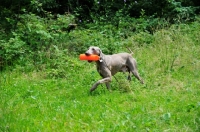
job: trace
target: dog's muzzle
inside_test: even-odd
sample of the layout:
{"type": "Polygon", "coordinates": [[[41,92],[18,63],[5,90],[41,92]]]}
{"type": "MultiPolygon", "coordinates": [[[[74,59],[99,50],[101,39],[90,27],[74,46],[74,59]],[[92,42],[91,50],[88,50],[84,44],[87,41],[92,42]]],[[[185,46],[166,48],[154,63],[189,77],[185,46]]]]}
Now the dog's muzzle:
{"type": "MultiPolygon", "coordinates": [[[[86,52],[85,55],[87,56],[89,56],[92,55],[86,52]]],[[[93,60],[88,60],[89,63],[93,62],[91,61],[93,60]]]]}

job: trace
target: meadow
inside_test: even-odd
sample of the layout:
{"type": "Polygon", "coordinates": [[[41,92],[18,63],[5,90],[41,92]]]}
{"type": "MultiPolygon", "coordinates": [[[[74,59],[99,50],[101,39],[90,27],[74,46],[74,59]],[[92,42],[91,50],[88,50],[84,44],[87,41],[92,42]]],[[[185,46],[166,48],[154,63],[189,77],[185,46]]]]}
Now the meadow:
{"type": "MultiPolygon", "coordinates": [[[[105,85],[101,85],[90,95],[89,90],[93,83],[101,78],[96,70],[95,63],[89,63],[86,61],[80,61],[77,54],[62,56],[61,58],[68,61],[63,63],[62,67],[57,67],[55,69],[27,70],[30,65],[18,66],[8,68],[0,73],[0,131],[5,132],[42,131],[40,132],[55,131],[61,132],[64,131],[77,131],[110,132],[114,131],[125,132],[142,132],[146,131],[155,132],[196,132],[200,131],[200,43],[200,25],[198,21],[191,24],[172,25],[169,29],[161,29],[152,34],[145,32],[140,32],[132,35],[124,39],[105,41],[108,45],[117,40],[123,46],[115,50],[117,52],[129,52],[126,48],[126,46],[130,47],[134,53],[133,57],[137,59],[139,72],[145,83],[144,85],[140,84],[134,77],[130,83],[126,79],[126,75],[120,73],[116,74],[117,82],[114,78],[111,84],[112,92],[107,91],[105,85]],[[56,72],[60,73],[65,70],[65,77],[55,77],[56,72]],[[66,69],[61,68],[67,67],[68,63],[70,66],[66,69]]],[[[86,42],[91,40],[91,36],[97,38],[102,34],[97,32],[90,36],[84,35],[82,39],[86,42]]],[[[86,31],[75,30],[69,35],[73,36],[86,31]]],[[[99,42],[104,42],[107,38],[102,38],[93,45],[98,46],[99,42]]],[[[101,43],[99,48],[107,49],[101,43]]],[[[87,46],[82,50],[87,50],[87,46]]]]}

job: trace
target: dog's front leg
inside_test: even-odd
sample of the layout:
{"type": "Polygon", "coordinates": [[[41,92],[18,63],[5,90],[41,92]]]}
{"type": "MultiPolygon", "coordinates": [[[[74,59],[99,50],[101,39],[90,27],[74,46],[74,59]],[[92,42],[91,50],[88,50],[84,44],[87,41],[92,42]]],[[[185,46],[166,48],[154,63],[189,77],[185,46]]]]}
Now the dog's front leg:
{"type": "MultiPolygon", "coordinates": [[[[107,86],[107,83],[111,82],[111,77],[107,77],[105,78],[104,78],[98,81],[91,87],[90,92],[94,91],[97,87],[99,84],[106,83],[107,86]]],[[[108,86],[107,88],[109,89],[108,86]]]]}
{"type": "Polygon", "coordinates": [[[110,82],[106,82],[106,86],[109,91],[110,91],[110,82]]]}

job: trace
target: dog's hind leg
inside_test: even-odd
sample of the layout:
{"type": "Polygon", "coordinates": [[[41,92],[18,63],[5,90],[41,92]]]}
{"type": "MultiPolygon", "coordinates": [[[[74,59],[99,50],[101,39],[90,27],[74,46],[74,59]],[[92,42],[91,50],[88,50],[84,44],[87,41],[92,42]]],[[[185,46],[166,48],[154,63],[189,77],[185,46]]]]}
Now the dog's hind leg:
{"type": "Polygon", "coordinates": [[[144,84],[144,81],[143,80],[139,75],[138,71],[135,69],[132,71],[131,71],[136,78],[143,84],[144,84]]]}
{"type": "MultiPolygon", "coordinates": [[[[128,70],[140,81],[143,85],[144,81],[143,80],[139,75],[137,68],[136,60],[134,59],[129,59],[128,64],[128,70]]],[[[130,74],[129,75],[130,77],[130,74]]]]}
{"type": "Polygon", "coordinates": [[[130,71],[127,78],[127,80],[131,81],[131,76],[130,71]]]}

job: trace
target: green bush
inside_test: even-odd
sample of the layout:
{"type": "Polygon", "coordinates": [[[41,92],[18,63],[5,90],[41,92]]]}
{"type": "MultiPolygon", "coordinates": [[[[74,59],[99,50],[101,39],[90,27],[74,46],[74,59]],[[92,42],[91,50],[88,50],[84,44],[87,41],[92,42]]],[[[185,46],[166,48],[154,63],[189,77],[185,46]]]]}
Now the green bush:
{"type": "Polygon", "coordinates": [[[46,72],[48,78],[66,78],[71,74],[77,72],[81,66],[77,61],[78,57],[78,55],[77,54],[77,59],[74,59],[74,57],[70,55],[69,54],[67,49],[59,49],[59,47],[55,45],[51,47],[52,49],[51,55],[48,59],[46,65],[45,63],[45,67],[42,70],[46,72]]]}
{"type": "Polygon", "coordinates": [[[89,46],[100,46],[104,53],[109,54],[111,54],[119,50],[119,49],[122,45],[119,35],[114,32],[113,31],[113,30],[117,31],[116,29],[110,30],[110,26],[107,27],[99,27],[103,29],[102,30],[90,29],[81,30],[77,30],[73,32],[72,31],[69,35],[70,38],[67,45],[69,50],[76,54],[85,53],[89,46]]]}
{"type": "MultiPolygon", "coordinates": [[[[19,16],[20,19],[17,24],[17,28],[13,31],[10,38],[5,38],[1,40],[0,47],[1,51],[0,52],[0,57],[5,61],[6,59],[6,63],[9,64],[14,62],[14,60],[18,60],[21,61],[18,63],[23,63],[22,65],[24,64],[25,59],[29,59],[33,60],[33,63],[37,65],[46,63],[47,59],[45,59],[50,51],[52,50],[49,48],[53,45],[57,45],[60,46],[67,41],[68,37],[68,32],[62,29],[67,28],[70,23],[73,22],[74,17],[73,16],[68,14],[64,15],[60,15],[56,16],[59,17],[55,20],[51,14],[47,14],[47,18],[43,18],[31,13],[27,14],[23,14],[19,16]]],[[[3,68],[5,63],[1,63],[1,65],[3,68]]],[[[32,62],[28,60],[27,60],[27,62],[32,62]]]]}
{"type": "Polygon", "coordinates": [[[0,57],[2,58],[2,62],[1,66],[5,65],[3,64],[9,64],[7,63],[11,64],[12,62],[13,61],[19,58],[19,57],[23,57],[25,54],[26,50],[25,46],[25,42],[21,40],[19,36],[15,33],[13,31],[13,37],[8,40],[9,41],[1,40],[0,43],[0,57]]]}

